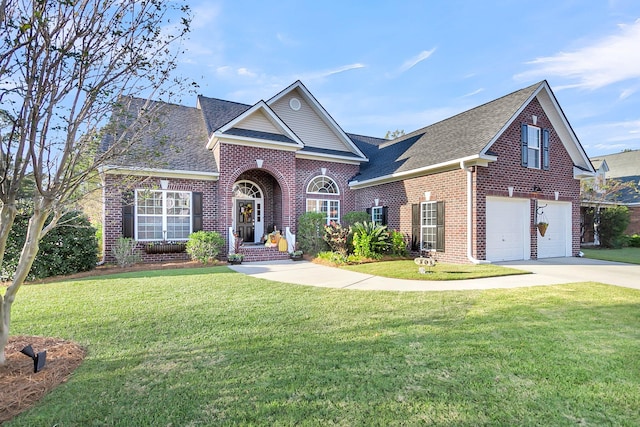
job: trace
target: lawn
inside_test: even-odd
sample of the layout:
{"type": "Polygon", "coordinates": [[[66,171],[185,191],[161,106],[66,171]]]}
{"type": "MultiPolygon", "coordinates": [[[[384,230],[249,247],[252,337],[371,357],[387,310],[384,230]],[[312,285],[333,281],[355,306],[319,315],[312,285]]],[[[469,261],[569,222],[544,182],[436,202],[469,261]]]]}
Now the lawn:
{"type": "Polygon", "coordinates": [[[640,248],[628,247],[627,248],[615,249],[581,249],[587,258],[627,263],[640,264],[640,248]]]}
{"type": "Polygon", "coordinates": [[[9,422],[8,426],[305,425],[636,425],[640,424],[640,291],[591,283],[482,291],[405,293],[338,290],[270,282],[231,272],[226,266],[202,269],[144,272],[23,287],[14,306],[12,333],[63,337],[87,346],[88,356],[69,381],[50,393],[38,406],[9,422]]]}
{"type": "Polygon", "coordinates": [[[389,261],[361,264],[341,266],[340,268],[362,273],[391,278],[422,280],[458,280],[524,274],[528,274],[531,272],[490,264],[452,264],[438,263],[433,267],[424,266],[426,273],[420,273],[419,268],[413,260],[398,260],[396,261],[389,261]]]}

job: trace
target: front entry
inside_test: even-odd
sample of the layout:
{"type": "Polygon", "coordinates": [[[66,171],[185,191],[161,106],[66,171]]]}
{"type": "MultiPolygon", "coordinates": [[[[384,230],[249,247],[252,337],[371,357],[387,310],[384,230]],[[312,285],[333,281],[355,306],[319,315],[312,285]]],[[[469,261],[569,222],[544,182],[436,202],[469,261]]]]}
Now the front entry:
{"type": "Polygon", "coordinates": [[[263,209],[264,201],[262,192],[256,184],[250,181],[243,180],[236,183],[233,189],[233,204],[234,208],[233,215],[233,229],[243,241],[245,243],[258,243],[264,232],[264,218],[263,209]]]}
{"type": "Polygon", "coordinates": [[[239,237],[245,242],[254,242],[255,238],[255,205],[254,200],[236,200],[235,204],[236,220],[236,231],[239,237]]]}

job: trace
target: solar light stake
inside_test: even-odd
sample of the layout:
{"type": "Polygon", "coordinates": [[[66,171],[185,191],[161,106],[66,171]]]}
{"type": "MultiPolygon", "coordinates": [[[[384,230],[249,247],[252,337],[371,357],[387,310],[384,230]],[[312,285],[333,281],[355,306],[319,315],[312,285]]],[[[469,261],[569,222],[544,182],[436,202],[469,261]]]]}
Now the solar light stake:
{"type": "Polygon", "coordinates": [[[26,345],[20,352],[33,359],[34,363],[34,373],[39,372],[45,366],[46,362],[46,351],[38,352],[40,353],[35,354],[31,346],[32,345],[26,345]]]}

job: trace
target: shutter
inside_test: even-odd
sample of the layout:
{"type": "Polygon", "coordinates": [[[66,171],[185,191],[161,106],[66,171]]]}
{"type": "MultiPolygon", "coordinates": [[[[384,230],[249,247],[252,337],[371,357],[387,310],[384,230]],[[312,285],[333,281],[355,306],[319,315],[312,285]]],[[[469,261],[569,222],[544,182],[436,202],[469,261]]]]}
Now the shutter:
{"type": "Polygon", "coordinates": [[[122,194],[122,236],[126,238],[135,238],[135,199],[133,191],[127,191],[122,194]]]}
{"type": "Polygon", "coordinates": [[[412,229],[411,248],[414,251],[418,251],[420,248],[420,204],[412,204],[411,209],[412,207],[411,224],[412,229]]]}
{"type": "Polygon", "coordinates": [[[436,204],[436,251],[441,252],[445,252],[445,218],[444,201],[441,201],[436,204]]]}
{"type": "Polygon", "coordinates": [[[372,208],[368,207],[370,208],[366,208],[366,212],[369,216],[369,220],[372,221],[373,221],[372,212],[372,208]]]}
{"type": "Polygon", "coordinates": [[[543,148],[542,155],[542,166],[543,170],[549,170],[549,129],[543,129],[542,134],[542,146],[543,144],[542,150],[543,148]]]}
{"type": "Polygon", "coordinates": [[[200,231],[203,230],[203,193],[199,192],[192,192],[192,232],[200,231]]]}
{"type": "Polygon", "coordinates": [[[388,221],[387,217],[388,215],[388,206],[387,208],[386,206],[382,208],[382,225],[387,225],[388,221]]]}
{"type": "Polygon", "coordinates": [[[528,128],[526,124],[521,124],[521,164],[524,168],[528,166],[528,128]]]}

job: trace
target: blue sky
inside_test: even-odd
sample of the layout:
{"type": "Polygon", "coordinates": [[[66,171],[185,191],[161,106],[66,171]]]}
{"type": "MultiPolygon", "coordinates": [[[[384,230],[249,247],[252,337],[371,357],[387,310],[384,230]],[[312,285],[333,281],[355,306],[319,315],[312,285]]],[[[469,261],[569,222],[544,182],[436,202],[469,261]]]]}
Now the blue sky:
{"type": "MultiPolygon", "coordinates": [[[[346,132],[383,137],[388,130],[402,129],[410,132],[544,79],[548,80],[560,104],[589,156],[614,153],[627,149],[640,149],[640,1],[636,0],[523,0],[361,1],[242,1],[238,0],[206,1],[191,0],[190,5],[194,13],[190,38],[184,45],[186,51],[180,60],[179,73],[197,82],[202,95],[251,104],[274,95],[299,78],[346,132]]],[[[195,105],[195,97],[181,100],[185,105],[195,105]]]]}

